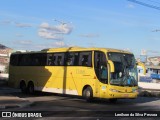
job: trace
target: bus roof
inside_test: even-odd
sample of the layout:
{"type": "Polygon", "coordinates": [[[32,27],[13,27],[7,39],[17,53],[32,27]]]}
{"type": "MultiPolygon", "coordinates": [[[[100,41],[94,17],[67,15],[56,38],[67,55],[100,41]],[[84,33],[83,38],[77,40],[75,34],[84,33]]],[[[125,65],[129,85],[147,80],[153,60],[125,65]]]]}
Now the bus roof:
{"type": "Polygon", "coordinates": [[[21,54],[30,53],[45,53],[56,52],[60,52],[75,51],[86,51],[97,50],[109,52],[117,52],[124,53],[133,54],[131,52],[118,49],[108,48],[102,48],[94,47],[90,48],[78,47],[66,47],[64,48],[52,48],[44,49],[40,51],[36,51],[24,52],[15,52],[16,55],[16,53],[19,54],[23,53],[21,54]]]}
{"type": "Polygon", "coordinates": [[[51,52],[54,51],[78,51],[76,50],[80,51],[84,51],[87,50],[85,51],[94,50],[98,50],[110,52],[119,52],[132,54],[133,53],[124,50],[109,48],[102,48],[94,47],[90,48],[80,47],[68,47],[64,48],[52,48],[40,50],[43,51],[51,52]]]}

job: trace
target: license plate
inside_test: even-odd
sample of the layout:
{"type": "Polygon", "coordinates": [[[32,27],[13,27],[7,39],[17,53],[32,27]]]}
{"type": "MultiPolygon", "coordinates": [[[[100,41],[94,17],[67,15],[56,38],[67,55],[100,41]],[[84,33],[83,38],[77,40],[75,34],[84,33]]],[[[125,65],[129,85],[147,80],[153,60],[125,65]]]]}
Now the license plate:
{"type": "Polygon", "coordinates": [[[125,97],[129,97],[129,95],[127,94],[122,95],[125,97]]]}

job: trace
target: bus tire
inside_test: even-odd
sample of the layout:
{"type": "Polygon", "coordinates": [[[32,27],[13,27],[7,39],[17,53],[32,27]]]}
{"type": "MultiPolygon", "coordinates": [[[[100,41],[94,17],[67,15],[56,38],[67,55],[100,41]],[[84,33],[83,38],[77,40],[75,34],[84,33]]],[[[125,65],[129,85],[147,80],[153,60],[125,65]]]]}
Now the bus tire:
{"type": "Polygon", "coordinates": [[[83,96],[87,102],[91,102],[93,98],[93,91],[91,87],[90,86],[88,87],[87,88],[83,90],[83,96]]]}
{"type": "Polygon", "coordinates": [[[109,101],[111,103],[116,103],[117,102],[117,98],[110,98],[109,101]]]}
{"type": "Polygon", "coordinates": [[[35,90],[34,91],[34,86],[33,82],[29,82],[27,88],[27,92],[30,94],[34,94],[35,90]]]}
{"type": "Polygon", "coordinates": [[[27,92],[27,88],[25,83],[26,82],[22,81],[20,83],[20,88],[22,93],[26,93],[27,92]]]}

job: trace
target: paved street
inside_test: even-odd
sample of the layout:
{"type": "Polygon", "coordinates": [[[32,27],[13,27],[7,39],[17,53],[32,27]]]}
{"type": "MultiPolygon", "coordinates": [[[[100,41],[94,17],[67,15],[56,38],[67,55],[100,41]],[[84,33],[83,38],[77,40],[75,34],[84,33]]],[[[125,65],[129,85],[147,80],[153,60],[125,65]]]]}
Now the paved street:
{"type": "Polygon", "coordinates": [[[117,111],[117,113],[122,112],[130,112],[130,113],[134,111],[142,113],[146,111],[155,112],[155,111],[159,112],[160,110],[160,98],[150,97],[139,97],[136,99],[122,99],[118,100],[118,102],[114,104],[109,102],[108,100],[97,99],[90,103],[88,103],[80,97],[75,96],[71,96],[48,93],[43,93],[39,92],[34,95],[29,95],[23,94],[17,89],[10,88],[6,86],[1,86],[0,89],[0,101],[1,105],[5,104],[6,105],[10,104],[14,106],[14,104],[18,105],[18,107],[7,107],[3,109],[2,107],[0,110],[2,111],[6,111],[27,112],[25,111],[32,112],[42,112],[42,116],[53,117],[90,117],[88,118],[96,117],[96,118],[108,116],[113,116],[117,111]],[[110,112],[113,111],[115,112],[110,112]]]}

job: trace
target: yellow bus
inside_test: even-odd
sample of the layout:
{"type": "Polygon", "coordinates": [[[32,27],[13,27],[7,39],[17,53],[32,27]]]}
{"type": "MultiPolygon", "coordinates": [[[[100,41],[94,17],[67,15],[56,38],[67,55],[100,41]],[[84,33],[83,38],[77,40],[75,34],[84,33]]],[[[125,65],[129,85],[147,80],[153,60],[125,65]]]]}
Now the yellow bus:
{"type": "Polygon", "coordinates": [[[40,91],[56,93],[83,96],[87,101],[91,101],[94,98],[107,98],[112,102],[116,102],[118,98],[136,98],[138,93],[137,70],[135,58],[133,54],[129,52],[115,49],[99,48],[90,48],[72,47],[67,48],[58,48],[46,49],[36,52],[28,52],[22,53],[20,52],[11,54],[9,72],[9,85],[16,88],[20,88],[22,92],[34,93],[34,91],[40,91]]]}
{"type": "Polygon", "coordinates": [[[145,64],[141,62],[137,62],[137,67],[138,73],[141,73],[142,75],[146,75],[146,68],[145,64]]]}

